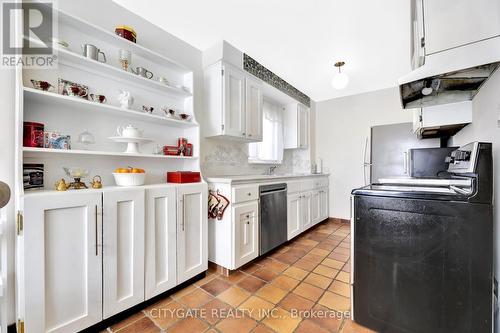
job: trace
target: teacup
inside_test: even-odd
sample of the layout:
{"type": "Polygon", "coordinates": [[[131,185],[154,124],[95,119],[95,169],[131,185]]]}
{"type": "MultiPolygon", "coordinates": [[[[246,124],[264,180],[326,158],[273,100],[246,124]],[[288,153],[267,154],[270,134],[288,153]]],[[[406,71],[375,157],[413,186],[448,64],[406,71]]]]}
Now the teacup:
{"type": "Polygon", "coordinates": [[[94,94],[90,94],[90,97],[92,101],[99,103],[105,103],[106,101],[106,97],[104,95],[94,94]]]}
{"type": "Polygon", "coordinates": [[[175,118],[175,110],[171,109],[167,107],[162,107],[162,109],[167,117],[174,118],[175,118]]]}
{"type": "Polygon", "coordinates": [[[143,104],[142,108],[143,112],[151,114],[153,112],[154,108],[155,107],[149,106],[144,106],[143,104]]]}
{"type": "Polygon", "coordinates": [[[76,85],[70,85],[66,91],[68,95],[69,96],[80,97],[84,98],[88,96],[88,91],[84,88],[80,86],[76,85]]]}
{"type": "Polygon", "coordinates": [[[41,90],[44,91],[49,91],[51,88],[53,91],[54,87],[51,84],[46,81],[35,80],[31,79],[31,81],[35,89],[41,90]]]}

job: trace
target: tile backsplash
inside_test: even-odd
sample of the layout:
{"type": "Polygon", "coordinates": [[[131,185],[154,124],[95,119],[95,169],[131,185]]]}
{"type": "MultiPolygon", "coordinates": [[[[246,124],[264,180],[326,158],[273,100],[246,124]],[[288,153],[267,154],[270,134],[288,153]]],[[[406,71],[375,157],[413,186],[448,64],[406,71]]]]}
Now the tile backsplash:
{"type": "MultiPolygon", "coordinates": [[[[205,176],[224,175],[262,174],[268,171],[270,165],[254,164],[248,163],[248,144],[235,141],[226,141],[215,139],[206,139],[202,141],[203,150],[201,165],[202,171],[205,176]]],[[[310,172],[310,165],[309,150],[285,150],[282,164],[279,165],[275,172],[278,173],[306,173],[310,172]]]]}

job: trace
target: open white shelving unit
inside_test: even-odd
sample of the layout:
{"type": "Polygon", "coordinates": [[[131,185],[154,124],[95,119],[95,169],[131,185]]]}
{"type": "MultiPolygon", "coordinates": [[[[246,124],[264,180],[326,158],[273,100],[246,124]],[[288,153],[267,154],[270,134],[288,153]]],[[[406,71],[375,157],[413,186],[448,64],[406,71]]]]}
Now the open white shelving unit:
{"type": "Polygon", "coordinates": [[[119,152],[102,151],[82,150],[71,149],[69,150],[58,149],[42,148],[36,148],[24,147],[23,149],[25,157],[32,157],[36,158],[41,156],[48,157],[56,155],[78,155],[101,156],[116,156],[125,157],[144,158],[167,159],[183,159],[185,160],[196,159],[199,157],[183,156],[162,155],[154,154],[138,154],[119,152]]]}
{"type": "MultiPolygon", "coordinates": [[[[200,127],[195,118],[193,71],[185,66],[141,45],[126,40],[114,34],[114,27],[101,28],[72,15],[57,10],[57,39],[70,43],[68,48],[57,48],[57,67],[49,69],[16,68],[16,170],[15,207],[19,221],[25,221],[16,236],[16,322],[28,331],[80,331],[172,288],[204,272],[208,267],[207,228],[207,188],[205,182],[185,184],[166,184],[166,172],[171,171],[200,171],[200,127]],[[57,132],[71,137],[71,149],[53,149],[42,147],[24,147],[23,142],[23,122],[43,123],[45,132],[57,132]],[[144,185],[129,187],[117,187],[113,174],[116,169],[127,167],[145,169],[144,185]],[[86,86],[89,94],[105,95],[105,103],[95,103],[92,99],[59,95],[59,79],[86,86]],[[23,168],[25,164],[42,164],[44,169],[44,188],[25,191],[23,185],[23,168]],[[81,179],[89,188],[57,192],[55,183],[63,178],[67,184],[74,181],[67,176],[63,168],[77,168],[88,169],[89,176],[81,179]],[[143,67],[155,74],[151,80],[122,69],[118,59],[121,48],[132,52],[131,68],[143,67]],[[163,146],[177,146],[181,138],[192,144],[192,156],[162,155],[163,146]],[[106,54],[106,64],[81,56],[80,45],[92,44],[106,54]],[[124,91],[128,91],[135,101],[127,110],[121,107],[117,96],[124,91]],[[31,80],[48,81],[55,89],[44,91],[35,89],[31,80]],[[87,145],[79,142],[79,134],[89,132],[93,135],[95,142],[87,145]],[[127,138],[117,137],[129,124],[138,129],[127,138]],[[187,120],[168,117],[164,110],[174,109],[177,115],[187,114],[187,120]],[[103,188],[95,189],[90,183],[96,175],[101,176],[103,188]],[[151,114],[143,112],[143,106],[155,108],[151,114]],[[165,78],[169,84],[160,82],[159,78],[165,78]]],[[[150,36],[149,41],[154,49],[155,42],[162,43],[161,36],[150,36]]],[[[140,180],[134,184],[142,183],[142,175],[134,175],[140,180]]],[[[143,31],[144,40],[148,40],[147,32],[143,31]]]]}
{"type": "Polygon", "coordinates": [[[131,166],[146,169],[146,185],[165,183],[165,172],[179,170],[200,171],[199,158],[200,139],[199,126],[195,119],[193,107],[193,71],[183,65],[141,45],[139,35],[138,43],[133,43],[115,34],[113,30],[109,31],[62,11],[57,11],[58,27],[58,38],[69,43],[69,48],[57,48],[57,68],[44,70],[18,69],[17,148],[18,193],[24,196],[23,181],[23,164],[44,164],[44,190],[53,191],[55,181],[66,177],[62,167],[83,167],[91,170],[89,178],[99,174],[102,178],[104,186],[114,186],[113,171],[117,168],[131,166]],[[42,148],[23,147],[23,125],[25,121],[43,123],[46,131],[54,131],[71,136],[71,149],[65,150],[42,148]],[[140,145],[140,153],[135,154],[125,153],[125,145],[108,139],[116,135],[116,127],[130,124],[144,131],[144,137],[151,138],[153,142],[140,145]],[[89,93],[106,95],[106,102],[102,104],[83,98],[64,96],[58,93],[58,78],[89,86],[89,93]],[[156,154],[158,148],[165,145],[176,146],[178,138],[187,138],[193,145],[193,156],[169,156],[156,154]],[[144,67],[154,73],[154,78],[148,79],[122,69],[118,59],[119,49],[129,50],[132,54],[131,68],[144,67]],[[86,43],[96,45],[106,56],[108,62],[102,63],[82,56],[81,45],[86,43]],[[134,98],[134,103],[130,109],[121,108],[117,98],[120,90],[129,91],[134,98]],[[78,143],[78,137],[85,129],[94,135],[96,143],[87,147],[78,143]],[[36,90],[30,79],[48,81],[55,89],[48,91],[36,90]],[[183,113],[191,115],[189,120],[167,117],[162,108],[175,110],[177,114],[183,113]],[[153,106],[153,114],[142,112],[142,106],[153,106]],[[157,81],[160,76],[168,79],[168,84],[157,81]]]}
{"type": "MultiPolygon", "coordinates": [[[[83,99],[66,96],[56,93],[43,91],[28,87],[24,87],[23,91],[25,99],[35,104],[39,104],[56,103],[67,108],[65,112],[70,112],[75,111],[107,113],[114,115],[128,118],[131,120],[136,120],[144,122],[148,122],[157,124],[160,123],[166,126],[170,126],[182,128],[197,127],[197,123],[193,121],[185,121],[167,117],[161,114],[149,114],[138,110],[126,109],[116,106],[108,104],[102,104],[83,99]]],[[[93,114],[89,114],[90,118],[93,114]]]]}

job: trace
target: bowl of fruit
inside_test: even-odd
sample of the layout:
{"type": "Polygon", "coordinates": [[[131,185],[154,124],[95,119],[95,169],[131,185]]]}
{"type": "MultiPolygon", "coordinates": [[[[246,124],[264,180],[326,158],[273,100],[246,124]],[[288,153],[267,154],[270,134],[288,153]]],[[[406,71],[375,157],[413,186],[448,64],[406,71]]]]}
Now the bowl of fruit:
{"type": "Polygon", "coordinates": [[[145,184],[145,170],[143,169],[131,167],[125,168],[117,168],[113,174],[115,181],[118,186],[139,186],[145,184]]]}

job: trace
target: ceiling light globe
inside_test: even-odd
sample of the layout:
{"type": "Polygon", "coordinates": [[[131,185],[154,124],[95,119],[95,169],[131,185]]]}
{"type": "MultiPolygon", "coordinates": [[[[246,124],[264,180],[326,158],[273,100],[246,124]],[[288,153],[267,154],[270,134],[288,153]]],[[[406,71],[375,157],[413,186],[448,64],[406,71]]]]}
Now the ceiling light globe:
{"type": "Polygon", "coordinates": [[[339,73],[335,74],[331,82],[331,83],[333,87],[334,88],[338,90],[344,89],[347,85],[349,81],[349,76],[344,73],[339,73]]]}

